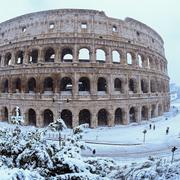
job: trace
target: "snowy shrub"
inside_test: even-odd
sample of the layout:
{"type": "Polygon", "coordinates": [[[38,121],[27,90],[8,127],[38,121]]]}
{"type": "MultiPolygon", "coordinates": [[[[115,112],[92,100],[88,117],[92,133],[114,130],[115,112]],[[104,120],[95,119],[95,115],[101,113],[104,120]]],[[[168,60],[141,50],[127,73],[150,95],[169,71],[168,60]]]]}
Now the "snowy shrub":
{"type": "Polygon", "coordinates": [[[53,122],[48,125],[48,129],[52,130],[53,131],[62,131],[67,128],[67,127],[64,121],[60,118],[58,119],[54,122],[53,122]]]}
{"type": "Polygon", "coordinates": [[[85,142],[81,141],[82,137],[82,130],[76,130],[80,128],[79,127],[75,130],[73,135],[67,137],[60,148],[56,143],[48,143],[44,138],[44,131],[37,130],[26,133],[22,132],[18,126],[12,131],[0,130],[0,168],[14,169],[16,173],[13,173],[12,179],[34,179],[31,177],[38,177],[37,179],[47,178],[50,179],[56,178],[57,179],[103,179],[99,177],[105,177],[113,169],[115,165],[112,160],[96,159],[83,159],[81,156],[81,149],[86,148],[85,142]],[[28,174],[31,170],[32,174],[28,174]],[[38,176],[34,176],[33,174],[34,173],[38,176]],[[27,171],[27,173],[24,172],[27,171]]]}

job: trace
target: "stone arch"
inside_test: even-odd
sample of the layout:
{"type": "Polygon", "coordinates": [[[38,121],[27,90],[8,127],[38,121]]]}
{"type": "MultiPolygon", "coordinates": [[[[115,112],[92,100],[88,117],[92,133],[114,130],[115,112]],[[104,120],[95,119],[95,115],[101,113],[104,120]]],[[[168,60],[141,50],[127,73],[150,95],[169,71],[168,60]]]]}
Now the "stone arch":
{"type": "Polygon", "coordinates": [[[115,118],[114,123],[115,125],[122,124],[123,124],[124,113],[122,109],[121,108],[117,108],[115,111],[115,118]]]}
{"type": "Polygon", "coordinates": [[[137,122],[137,108],[135,107],[131,107],[129,110],[129,121],[130,123],[137,122]]]}
{"type": "Polygon", "coordinates": [[[148,120],[148,107],[146,106],[142,106],[141,113],[141,119],[144,120],[148,120]]]}
{"type": "Polygon", "coordinates": [[[156,105],[154,104],[152,105],[151,106],[151,118],[157,117],[156,116],[156,105]]]}
{"type": "Polygon", "coordinates": [[[135,78],[130,78],[129,81],[128,86],[129,84],[129,91],[135,93],[137,93],[137,83],[135,78]]]}
{"type": "Polygon", "coordinates": [[[44,55],[45,62],[54,62],[55,60],[55,50],[52,48],[50,47],[45,49],[45,54],[44,52],[45,56],[44,55]]]}
{"type": "Polygon", "coordinates": [[[8,79],[4,79],[2,82],[2,87],[1,92],[4,93],[8,93],[9,91],[9,83],[8,79]]]}
{"type": "Polygon", "coordinates": [[[81,48],[79,51],[79,61],[85,62],[90,61],[90,54],[89,49],[85,48],[81,48]]]}
{"type": "Polygon", "coordinates": [[[68,47],[69,48],[64,48],[62,49],[61,60],[63,62],[72,62],[73,60],[73,50],[72,49],[68,47]]]}
{"type": "Polygon", "coordinates": [[[149,57],[148,56],[149,62],[149,67],[150,69],[154,69],[154,62],[153,58],[149,57]]]}
{"type": "Polygon", "coordinates": [[[143,55],[142,54],[138,54],[137,56],[138,64],[139,67],[144,67],[144,59],[145,59],[143,55]]]}
{"type": "Polygon", "coordinates": [[[38,49],[32,49],[29,53],[28,62],[31,64],[37,63],[38,61],[38,49]]]}
{"type": "Polygon", "coordinates": [[[161,116],[163,113],[162,104],[159,104],[158,107],[158,116],[161,116]]]}
{"type": "Polygon", "coordinates": [[[156,91],[156,81],[153,79],[150,80],[150,85],[151,93],[155,93],[156,91]]]}
{"type": "Polygon", "coordinates": [[[28,81],[28,85],[27,90],[28,93],[35,92],[36,92],[36,82],[35,78],[31,77],[28,81]]]}
{"type": "Polygon", "coordinates": [[[114,83],[114,90],[116,91],[120,91],[122,93],[123,92],[122,87],[122,83],[121,79],[117,78],[115,78],[114,83]]]}
{"type": "Polygon", "coordinates": [[[148,93],[148,83],[147,79],[141,79],[141,91],[144,93],[148,93]]]}
{"type": "Polygon", "coordinates": [[[73,122],[72,118],[73,116],[72,117],[72,112],[70,110],[66,109],[65,109],[61,111],[61,117],[64,121],[66,125],[68,128],[72,128],[72,120],[73,122]]]}
{"type": "Polygon", "coordinates": [[[120,63],[121,59],[121,55],[120,54],[117,50],[113,50],[112,53],[112,62],[115,63],[120,63]]]}
{"type": "Polygon", "coordinates": [[[81,111],[80,109],[79,116],[79,124],[83,124],[88,123],[90,128],[91,126],[91,114],[89,110],[87,109],[82,109],[81,111]]]}
{"type": "Polygon", "coordinates": [[[82,77],[79,79],[78,86],[79,91],[89,91],[90,93],[90,81],[88,77],[82,77]]]}
{"type": "Polygon", "coordinates": [[[96,61],[101,62],[105,62],[106,60],[106,52],[102,49],[96,49],[96,61]]]}
{"type": "Polygon", "coordinates": [[[43,82],[44,86],[44,93],[45,91],[50,92],[50,91],[53,92],[53,79],[50,77],[46,77],[44,80],[44,84],[43,82]]]}
{"type": "Polygon", "coordinates": [[[15,58],[15,64],[23,64],[24,56],[24,51],[20,50],[18,51],[17,52],[15,58]]]}
{"type": "Polygon", "coordinates": [[[105,109],[100,109],[98,112],[98,126],[107,126],[108,124],[108,111],[105,109]]]}
{"type": "Polygon", "coordinates": [[[70,91],[71,93],[72,89],[72,79],[69,77],[63,77],[60,82],[60,91],[70,91]]]}
{"type": "Polygon", "coordinates": [[[21,79],[20,78],[16,78],[15,80],[14,78],[13,85],[13,93],[20,93],[21,91],[21,79]]]}
{"type": "Polygon", "coordinates": [[[34,109],[30,108],[28,111],[28,122],[31,126],[32,125],[36,126],[36,113],[34,109]]]}
{"type": "Polygon", "coordinates": [[[98,80],[97,87],[97,91],[103,91],[107,92],[107,82],[105,78],[101,77],[99,77],[98,80]]]}
{"type": "Polygon", "coordinates": [[[44,126],[48,126],[49,124],[53,122],[54,117],[53,112],[49,109],[45,109],[43,113],[44,126]]]}
{"type": "Polygon", "coordinates": [[[5,57],[4,66],[8,66],[12,64],[12,56],[10,52],[9,52],[5,54],[5,57]]]}
{"type": "Polygon", "coordinates": [[[2,107],[1,111],[1,115],[2,121],[7,121],[7,123],[9,118],[8,113],[8,109],[5,105],[4,107],[2,107]]]}
{"type": "Polygon", "coordinates": [[[128,52],[127,51],[126,56],[127,64],[130,65],[134,64],[133,63],[133,58],[132,53],[128,52]]]}

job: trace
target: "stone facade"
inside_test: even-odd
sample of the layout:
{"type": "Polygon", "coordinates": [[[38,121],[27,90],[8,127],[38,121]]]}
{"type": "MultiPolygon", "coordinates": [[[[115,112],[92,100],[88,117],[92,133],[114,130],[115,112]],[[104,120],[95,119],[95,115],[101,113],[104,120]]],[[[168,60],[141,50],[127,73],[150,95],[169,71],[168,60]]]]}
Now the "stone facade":
{"type": "Polygon", "coordinates": [[[24,15],[7,21],[0,24],[0,99],[1,119],[8,121],[15,112],[15,107],[19,106],[21,115],[25,117],[25,124],[33,124],[39,127],[44,126],[56,119],[61,115],[70,128],[82,123],[90,123],[91,128],[104,125],[112,126],[115,124],[128,124],[133,122],[137,122],[161,115],[164,112],[169,110],[170,101],[169,94],[169,78],[167,72],[167,61],[165,56],[162,38],[152,29],[146,25],[133,19],[129,18],[122,20],[107,17],[104,12],[92,10],[68,9],[60,9],[40,12],[24,15]]]}

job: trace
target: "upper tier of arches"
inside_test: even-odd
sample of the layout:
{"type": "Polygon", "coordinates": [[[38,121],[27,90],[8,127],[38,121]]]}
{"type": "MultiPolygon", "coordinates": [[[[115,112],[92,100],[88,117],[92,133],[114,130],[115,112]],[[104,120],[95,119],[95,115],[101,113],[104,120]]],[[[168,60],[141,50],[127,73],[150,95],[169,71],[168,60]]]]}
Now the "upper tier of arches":
{"type": "Polygon", "coordinates": [[[144,69],[144,68],[152,70],[156,70],[163,73],[167,74],[167,65],[166,61],[162,58],[150,55],[145,52],[140,52],[132,50],[125,50],[120,48],[98,47],[94,49],[85,46],[81,47],[75,49],[74,46],[68,46],[63,47],[55,46],[45,46],[44,48],[38,47],[26,48],[7,50],[4,53],[0,52],[0,67],[9,67],[13,65],[33,64],[44,63],[68,63],[72,62],[79,63],[103,63],[119,65],[126,65],[130,67],[137,67],[140,69],[144,69]]]}

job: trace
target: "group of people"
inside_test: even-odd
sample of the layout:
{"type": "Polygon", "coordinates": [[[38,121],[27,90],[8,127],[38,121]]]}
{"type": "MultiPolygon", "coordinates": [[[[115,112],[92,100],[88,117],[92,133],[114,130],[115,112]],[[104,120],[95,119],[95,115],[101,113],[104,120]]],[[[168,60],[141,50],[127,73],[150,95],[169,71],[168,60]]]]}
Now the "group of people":
{"type": "MultiPolygon", "coordinates": [[[[155,125],[152,126],[152,124],[149,124],[149,129],[151,129],[153,128],[154,131],[156,127],[155,126],[155,125]]],[[[167,127],[166,130],[166,135],[170,134],[169,133],[169,127],[167,127]]]]}
{"type": "Polygon", "coordinates": [[[156,127],[155,126],[155,125],[152,126],[152,124],[149,124],[149,129],[151,129],[153,128],[154,131],[156,127]]]}

